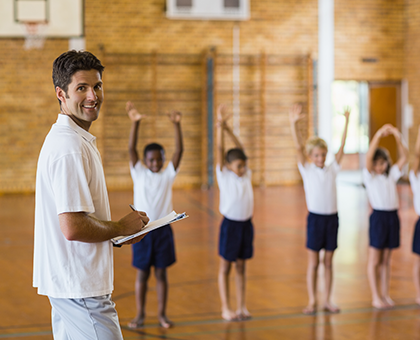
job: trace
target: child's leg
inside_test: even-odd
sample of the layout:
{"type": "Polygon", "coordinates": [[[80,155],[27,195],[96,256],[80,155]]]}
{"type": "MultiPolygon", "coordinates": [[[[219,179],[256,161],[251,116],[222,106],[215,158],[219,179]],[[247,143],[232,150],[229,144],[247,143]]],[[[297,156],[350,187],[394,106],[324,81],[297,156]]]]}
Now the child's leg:
{"type": "Polygon", "coordinates": [[[420,256],[419,254],[415,254],[415,257],[413,269],[413,273],[414,283],[416,291],[416,303],[420,305],[420,256]]]}
{"type": "Polygon", "coordinates": [[[137,270],[137,275],[135,283],[135,290],[136,308],[137,312],[136,316],[128,325],[129,328],[138,328],[144,325],[145,312],[145,307],[147,287],[147,282],[150,274],[150,270],[145,271],[141,269],[137,270]]]}
{"type": "Polygon", "coordinates": [[[309,300],[307,307],[304,308],[303,313],[308,314],[312,314],[316,312],[316,289],[317,275],[319,264],[319,252],[308,249],[308,260],[307,275],[306,279],[307,283],[307,288],[309,300]]]}
{"type": "Polygon", "coordinates": [[[166,313],[166,308],[168,291],[167,272],[166,268],[155,268],[156,286],[158,302],[158,317],[160,325],[165,328],[169,328],[173,326],[173,323],[167,318],[166,313]]]}
{"type": "Polygon", "coordinates": [[[250,318],[251,314],[249,312],[246,307],[245,300],[245,288],[246,284],[245,265],[245,259],[236,259],[236,284],[237,310],[236,315],[240,320],[244,320],[250,318]]]}
{"type": "Polygon", "coordinates": [[[394,302],[392,300],[389,295],[389,291],[390,269],[390,265],[392,249],[387,248],[383,250],[383,253],[381,265],[381,290],[384,302],[390,307],[390,306],[394,306],[394,302]]]}
{"type": "Polygon", "coordinates": [[[219,292],[222,306],[222,318],[226,320],[231,321],[236,319],[236,315],[231,309],[229,305],[229,275],[231,266],[231,262],[226,260],[221,257],[220,260],[219,270],[218,277],[219,292]]]}
{"type": "Polygon", "coordinates": [[[325,251],[323,263],[324,263],[325,287],[325,298],[324,309],[330,312],[331,312],[335,313],[340,311],[340,309],[335,305],[331,302],[331,297],[333,277],[332,259],[333,257],[334,251],[325,251]]]}
{"type": "Polygon", "coordinates": [[[380,267],[382,262],[383,250],[372,247],[369,247],[368,258],[368,278],[370,287],[372,294],[372,304],[375,308],[382,309],[386,308],[387,306],[379,292],[378,286],[379,282],[380,267]]]}

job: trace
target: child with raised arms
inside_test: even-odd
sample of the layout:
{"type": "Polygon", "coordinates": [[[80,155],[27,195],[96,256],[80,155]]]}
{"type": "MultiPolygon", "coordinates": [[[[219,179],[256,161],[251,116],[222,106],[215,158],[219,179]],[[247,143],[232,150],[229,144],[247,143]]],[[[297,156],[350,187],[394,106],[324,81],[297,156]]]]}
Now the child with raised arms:
{"type": "Polygon", "coordinates": [[[245,300],[245,261],[253,257],[253,227],[251,219],[253,215],[253,190],[251,180],[251,172],[247,165],[247,158],[242,145],[226,122],[229,117],[224,105],[219,105],[217,112],[217,159],[216,172],[220,195],[219,209],[224,218],[220,227],[219,246],[220,263],[218,277],[219,290],[222,306],[222,318],[229,321],[249,319],[251,316],[246,307],[245,300]],[[236,275],[236,293],[237,309],[235,313],[231,308],[229,302],[229,273],[233,262],[235,263],[236,275]],[[231,149],[224,153],[224,135],[225,131],[235,144],[235,148],[231,149]]]}
{"type": "MultiPolygon", "coordinates": [[[[144,149],[142,162],[137,151],[137,140],[140,123],[145,117],[137,111],[133,103],[127,101],[126,110],[132,122],[129,138],[129,147],[130,169],[134,187],[134,205],[136,209],[146,211],[151,221],[164,217],[172,211],[172,186],[178,171],[183,151],[183,145],[181,127],[181,113],[174,111],[167,115],[174,126],[175,136],[175,150],[171,160],[166,168],[163,168],[165,158],[164,149],[160,144],[154,143],[146,145],[144,149]]],[[[129,328],[138,328],[144,326],[147,286],[151,267],[155,266],[156,287],[158,302],[158,319],[161,326],[167,329],[173,325],[166,315],[166,307],[168,291],[167,272],[166,268],[176,262],[173,234],[171,226],[167,226],[157,229],[147,234],[142,241],[132,246],[133,256],[132,265],[138,269],[135,285],[135,291],[137,315],[129,324],[129,328]]]]}
{"type": "Polygon", "coordinates": [[[366,166],[363,170],[363,180],[367,193],[370,204],[373,210],[369,220],[369,241],[368,264],[368,278],[370,287],[372,294],[372,306],[379,309],[385,309],[393,306],[394,304],[389,295],[390,262],[392,250],[399,247],[400,241],[400,223],[397,211],[399,207],[399,203],[397,189],[397,182],[402,175],[402,168],[406,164],[408,156],[408,152],[402,142],[400,133],[397,128],[390,124],[386,124],[377,131],[371,141],[366,156],[366,166]],[[388,150],[379,146],[380,139],[389,135],[394,135],[399,151],[399,159],[393,166],[388,150]]]}
{"type": "Polygon", "coordinates": [[[306,202],[309,213],[307,219],[307,242],[308,264],[306,277],[309,300],[308,305],[304,308],[303,313],[308,314],[316,314],[317,306],[316,294],[318,269],[320,261],[324,264],[325,288],[325,293],[323,305],[323,309],[330,312],[339,312],[339,308],[331,302],[331,297],[333,276],[332,259],[337,246],[338,220],[336,190],[336,177],[340,168],[339,164],[343,158],[348,125],[350,110],[346,109],[344,113],[345,125],[340,147],[333,162],[329,166],[325,164],[328,148],[324,140],[315,136],[306,140],[306,146],[302,139],[298,126],[298,122],[307,117],[302,112],[302,105],[294,105],[289,113],[293,140],[297,151],[298,167],[303,180],[306,202]],[[324,256],[320,257],[320,251],[324,248],[324,256]]]}
{"type": "MultiPolygon", "coordinates": [[[[417,138],[415,146],[415,156],[409,176],[411,186],[413,194],[413,203],[416,213],[420,216],[420,126],[419,126],[417,138]]],[[[413,275],[416,292],[416,303],[420,305],[420,217],[419,218],[416,223],[415,228],[413,239],[412,248],[413,253],[416,255],[415,257],[413,269],[413,275]]]]}

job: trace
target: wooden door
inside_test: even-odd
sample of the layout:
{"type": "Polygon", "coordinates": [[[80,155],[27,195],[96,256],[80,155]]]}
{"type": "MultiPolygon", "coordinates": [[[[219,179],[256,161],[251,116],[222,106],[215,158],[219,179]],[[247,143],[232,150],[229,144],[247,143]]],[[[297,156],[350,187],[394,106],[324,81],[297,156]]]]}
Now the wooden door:
{"type": "MultiPolygon", "coordinates": [[[[370,140],[382,125],[389,123],[395,126],[400,130],[401,128],[400,97],[401,87],[400,82],[381,82],[375,83],[369,83],[369,136],[370,140]]],[[[397,147],[393,136],[388,136],[380,140],[380,146],[389,150],[393,162],[396,162],[398,155],[397,147]]]]}

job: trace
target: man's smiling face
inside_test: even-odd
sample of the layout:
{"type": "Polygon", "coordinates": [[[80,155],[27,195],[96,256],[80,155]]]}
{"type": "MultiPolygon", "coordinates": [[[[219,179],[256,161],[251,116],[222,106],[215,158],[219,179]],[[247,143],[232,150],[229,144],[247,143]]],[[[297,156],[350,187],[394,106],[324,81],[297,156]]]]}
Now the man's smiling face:
{"type": "Polygon", "coordinates": [[[68,86],[67,92],[64,92],[61,88],[57,87],[56,92],[58,98],[61,102],[61,112],[71,117],[79,126],[88,131],[92,122],[98,118],[100,109],[104,98],[101,77],[100,73],[97,70],[93,69],[88,71],[84,70],[77,71],[72,77],[72,81],[68,86]]]}

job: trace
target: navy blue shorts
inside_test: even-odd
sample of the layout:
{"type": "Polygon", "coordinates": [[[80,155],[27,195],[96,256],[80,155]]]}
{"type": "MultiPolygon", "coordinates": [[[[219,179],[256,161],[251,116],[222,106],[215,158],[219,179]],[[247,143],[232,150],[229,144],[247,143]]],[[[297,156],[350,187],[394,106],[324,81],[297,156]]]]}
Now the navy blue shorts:
{"type": "Polygon", "coordinates": [[[219,255],[228,261],[233,262],[238,259],[250,259],[253,255],[253,236],[254,232],[252,223],[250,219],[246,221],[236,221],[230,220],[225,217],[222,222],[220,229],[219,242],[219,255]]]}
{"type": "Polygon", "coordinates": [[[415,226],[415,229],[413,239],[413,244],[412,248],[413,252],[420,255],[420,218],[419,218],[415,226]]]}
{"type": "Polygon", "coordinates": [[[393,248],[398,248],[400,243],[400,223],[398,215],[397,210],[391,211],[384,211],[374,210],[370,216],[370,225],[369,230],[370,246],[378,249],[393,248]]]}
{"type": "Polygon", "coordinates": [[[145,271],[149,270],[151,266],[158,268],[165,268],[171,265],[176,261],[174,241],[172,229],[170,225],[168,225],[149,232],[140,242],[139,242],[132,245],[133,256],[132,265],[137,268],[145,271]]]}
{"type": "Polygon", "coordinates": [[[307,219],[307,242],[306,247],[314,251],[319,251],[322,249],[329,251],[334,251],[337,247],[338,225],[338,213],[327,215],[317,214],[309,212],[307,219]]]}

